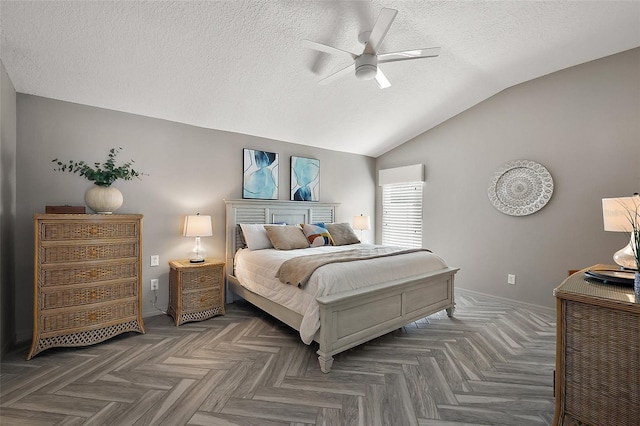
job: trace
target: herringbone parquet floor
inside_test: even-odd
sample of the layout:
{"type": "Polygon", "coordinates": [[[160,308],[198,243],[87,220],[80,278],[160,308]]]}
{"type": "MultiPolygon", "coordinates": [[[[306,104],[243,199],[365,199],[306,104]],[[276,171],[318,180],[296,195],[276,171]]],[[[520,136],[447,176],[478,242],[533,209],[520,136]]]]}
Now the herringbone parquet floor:
{"type": "Polygon", "coordinates": [[[405,425],[546,425],[552,422],[554,406],[553,381],[555,334],[555,316],[550,311],[523,309],[491,298],[458,291],[455,318],[448,318],[443,311],[336,356],[331,374],[320,372],[314,346],[302,345],[296,332],[245,303],[229,305],[227,315],[175,328],[168,316],[146,318],[147,335],[127,334],[90,347],[51,349],[25,362],[26,347],[9,354],[1,362],[0,421],[2,425],[405,425]]]}

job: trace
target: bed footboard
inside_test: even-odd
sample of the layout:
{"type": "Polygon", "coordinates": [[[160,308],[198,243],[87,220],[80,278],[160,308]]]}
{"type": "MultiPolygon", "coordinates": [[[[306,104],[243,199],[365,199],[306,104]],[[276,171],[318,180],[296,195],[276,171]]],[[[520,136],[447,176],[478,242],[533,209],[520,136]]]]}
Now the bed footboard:
{"type": "Polygon", "coordinates": [[[334,355],[397,329],[408,323],[425,317],[446,308],[448,316],[453,316],[454,306],[454,278],[457,268],[447,268],[421,275],[335,295],[320,297],[317,300],[320,306],[320,328],[314,339],[319,343],[318,357],[321,369],[325,374],[331,370],[334,355]]]}

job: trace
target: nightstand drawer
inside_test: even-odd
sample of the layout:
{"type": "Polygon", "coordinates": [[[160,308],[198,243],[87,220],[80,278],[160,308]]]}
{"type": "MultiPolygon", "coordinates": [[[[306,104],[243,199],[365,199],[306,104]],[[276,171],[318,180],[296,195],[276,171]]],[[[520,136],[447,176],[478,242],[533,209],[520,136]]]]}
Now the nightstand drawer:
{"type": "Polygon", "coordinates": [[[193,271],[184,271],[182,274],[182,281],[183,291],[195,290],[208,288],[214,286],[219,286],[221,278],[220,276],[219,267],[214,267],[203,273],[199,270],[193,271]]]}
{"type": "Polygon", "coordinates": [[[41,272],[40,287],[48,287],[69,285],[87,283],[94,283],[104,281],[132,278],[137,278],[139,266],[137,259],[127,259],[129,260],[118,261],[102,262],[98,264],[85,264],[59,265],[43,267],[41,272]]]}
{"type": "Polygon", "coordinates": [[[39,250],[39,258],[41,264],[94,261],[138,257],[138,244],[135,240],[129,242],[107,243],[102,244],[82,245],[65,245],[41,246],[39,250]]]}
{"type": "Polygon", "coordinates": [[[45,311],[41,312],[40,324],[41,328],[40,330],[44,337],[51,332],[58,332],[67,330],[76,332],[93,327],[112,322],[119,322],[127,318],[131,318],[135,319],[138,314],[138,302],[137,297],[129,300],[121,300],[110,304],[93,307],[89,305],[84,309],[65,309],[45,311]]]}
{"type": "Polygon", "coordinates": [[[220,288],[211,288],[206,290],[200,291],[183,292],[182,297],[182,307],[185,312],[189,312],[203,310],[220,305],[222,301],[220,288]]]}
{"type": "Polygon", "coordinates": [[[41,310],[71,307],[123,299],[133,297],[137,297],[138,289],[138,283],[137,279],[126,281],[93,286],[89,287],[87,286],[72,288],[52,289],[43,290],[40,295],[39,301],[41,310]]]}
{"type": "Polygon", "coordinates": [[[63,241],[89,239],[93,240],[98,239],[137,238],[140,231],[139,223],[135,221],[127,221],[107,223],[90,222],[84,223],[75,223],[67,221],[53,221],[49,222],[43,222],[40,228],[40,241],[63,241]]]}

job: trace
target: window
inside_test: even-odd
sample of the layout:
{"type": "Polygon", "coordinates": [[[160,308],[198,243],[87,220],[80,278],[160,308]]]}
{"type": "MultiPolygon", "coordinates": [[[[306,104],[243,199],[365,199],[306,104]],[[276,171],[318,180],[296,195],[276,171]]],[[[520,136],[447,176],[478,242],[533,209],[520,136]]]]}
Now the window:
{"type": "Polygon", "coordinates": [[[423,182],[412,182],[410,183],[399,183],[383,185],[382,208],[383,206],[382,223],[382,244],[415,248],[422,248],[422,204],[423,182]]]}

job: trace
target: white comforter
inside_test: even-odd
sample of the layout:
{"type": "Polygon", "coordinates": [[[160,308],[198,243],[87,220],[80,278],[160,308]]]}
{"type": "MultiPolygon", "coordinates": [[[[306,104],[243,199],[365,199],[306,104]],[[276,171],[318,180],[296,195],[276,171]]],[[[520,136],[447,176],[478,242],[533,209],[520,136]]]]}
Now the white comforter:
{"type": "Polygon", "coordinates": [[[281,264],[285,261],[294,257],[348,250],[356,248],[371,247],[368,243],[342,246],[330,246],[292,250],[277,250],[273,249],[255,250],[242,249],[237,252],[235,259],[235,275],[240,283],[248,289],[298,313],[303,317],[300,332],[301,340],[307,344],[311,343],[320,325],[319,318],[319,307],[316,301],[317,297],[328,295],[403,278],[448,267],[445,262],[439,255],[428,252],[416,252],[395,256],[325,265],[314,272],[304,288],[284,284],[275,276],[281,264]]]}

